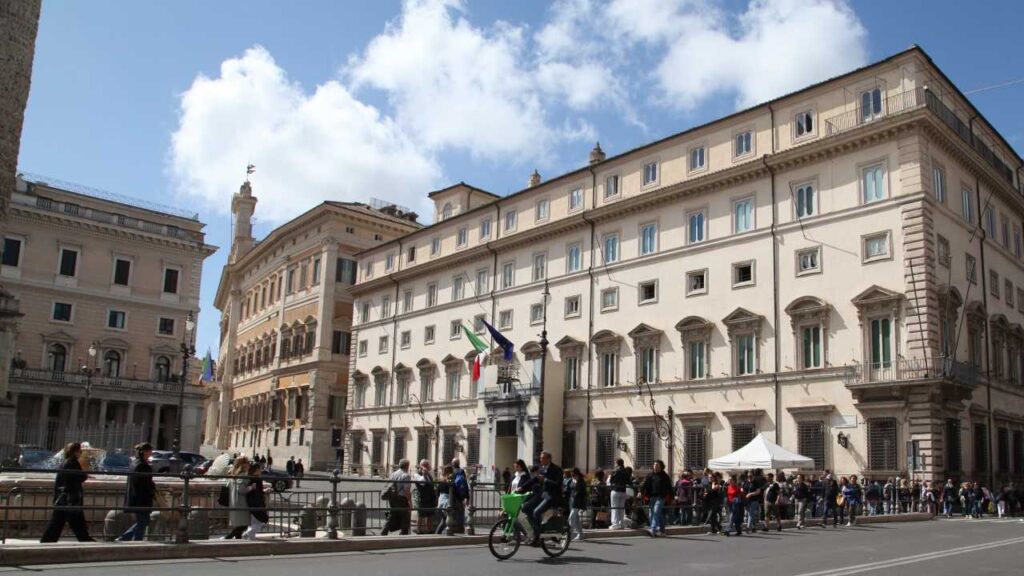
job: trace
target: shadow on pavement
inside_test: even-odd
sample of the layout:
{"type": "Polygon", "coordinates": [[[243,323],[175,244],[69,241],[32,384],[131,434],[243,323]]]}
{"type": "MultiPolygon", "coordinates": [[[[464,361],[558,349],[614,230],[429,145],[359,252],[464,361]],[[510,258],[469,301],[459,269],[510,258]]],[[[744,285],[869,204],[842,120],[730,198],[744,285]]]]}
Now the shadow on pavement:
{"type": "Polygon", "coordinates": [[[626,565],[625,562],[589,557],[566,556],[558,558],[541,558],[538,562],[542,564],[555,565],[590,564],[599,564],[626,565]]]}

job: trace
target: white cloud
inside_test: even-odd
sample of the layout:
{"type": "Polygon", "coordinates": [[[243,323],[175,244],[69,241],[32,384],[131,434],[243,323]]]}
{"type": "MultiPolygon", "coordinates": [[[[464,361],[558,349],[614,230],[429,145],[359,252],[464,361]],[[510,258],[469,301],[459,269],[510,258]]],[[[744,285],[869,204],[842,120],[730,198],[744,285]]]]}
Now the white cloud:
{"type": "Polygon", "coordinates": [[[716,5],[699,4],[689,0],[612,0],[605,11],[610,26],[623,30],[633,41],[661,47],[665,50],[653,74],[665,102],[675,107],[690,110],[715,96],[733,96],[738,107],[750,106],[863,65],[867,61],[866,30],[844,0],[752,0],[743,13],[730,14],[716,5]]]}
{"type": "Polygon", "coordinates": [[[230,208],[229,196],[239,188],[248,161],[258,166],[253,186],[260,201],[256,212],[259,218],[276,223],[297,215],[324,200],[366,201],[373,195],[423,210],[424,191],[439,183],[441,171],[434,159],[416,146],[393,121],[357,99],[339,82],[329,80],[308,94],[291,81],[266,50],[258,46],[222,63],[219,78],[198,76],[182,96],[179,127],[172,137],[169,168],[180,191],[203,202],[208,208],[222,213],[230,208]]]}

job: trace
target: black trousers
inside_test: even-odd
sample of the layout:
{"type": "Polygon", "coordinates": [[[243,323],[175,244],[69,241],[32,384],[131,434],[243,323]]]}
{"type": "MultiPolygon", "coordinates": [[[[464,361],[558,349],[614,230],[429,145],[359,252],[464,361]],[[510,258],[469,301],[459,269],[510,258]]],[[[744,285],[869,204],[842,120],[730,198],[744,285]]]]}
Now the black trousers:
{"type": "Polygon", "coordinates": [[[78,540],[81,542],[94,541],[89,534],[84,514],[81,510],[54,510],[41,538],[40,542],[44,543],[57,542],[62,534],[65,524],[68,524],[78,540]]]}
{"type": "Polygon", "coordinates": [[[231,530],[225,537],[225,539],[240,539],[248,527],[249,526],[234,526],[231,530]]]}
{"type": "Polygon", "coordinates": [[[399,496],[394,498],[390,503],[389,516],[383,530],[382,535],[391,532],[399,531],[403,535],[407,535],[410,533],[411,513],[409,507],[409,503],[407,498],[399,496]]]}

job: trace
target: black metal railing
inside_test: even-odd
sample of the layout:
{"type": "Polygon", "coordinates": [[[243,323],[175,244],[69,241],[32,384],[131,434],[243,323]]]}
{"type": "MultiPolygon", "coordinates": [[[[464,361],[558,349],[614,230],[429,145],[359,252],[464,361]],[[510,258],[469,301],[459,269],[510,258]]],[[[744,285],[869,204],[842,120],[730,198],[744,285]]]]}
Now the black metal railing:
{"type": "Polygon", "coordinates": [[[890,382],[935,379],[946,379],[970,386],[976,385],[977,379],[977,369],[972,365],[949,358],[900,358],[893,361],[846,366],[844,372],[844,384],[855,384],[875,382],[890,382]]]}
{"type": "MultiPolygon", "coordinates": [[[[179,382],[169,381],[145,380],[120,377],[110,377],[93,375],[89,376],[84,373],[27,368],[11,368],[10,375],[12,382],[18,381],[55,383],[77,387],[85,387],[142,391],[170,393],[178,393],[181,386],[179,382]]],[[[185,394],[201,396],[204,392],[186,384],[185,394]]]]}

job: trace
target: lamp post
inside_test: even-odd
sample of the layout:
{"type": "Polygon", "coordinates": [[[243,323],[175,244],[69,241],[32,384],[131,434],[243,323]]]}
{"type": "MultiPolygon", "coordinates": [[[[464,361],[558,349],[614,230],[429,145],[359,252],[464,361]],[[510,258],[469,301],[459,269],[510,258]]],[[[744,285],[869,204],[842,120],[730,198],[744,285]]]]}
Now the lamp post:
{"type": "Polygon", "coordinates": [[[667,412],[667,417],[659,414],[656,408],[656,403],[652,388],[648,382],[641,377],[636,384],[637,390],[637,399],[642,402],[644,401],[644,392],[646,386],[646,391],[649,397],[648,404],[651,410],[655,424],[655,432],[659,439],[665,442],[668,454],[667,459],[667,468],[670,474],[674,467],[674,428],[672,420],[674,413],[673,409],[670,405],[667,412]]]}
{"type": "Polygon", "coordinates": [[[429,421],[425,416],[421,399],[415,394],[409,392],[408,399],[408,405],[411,407],[415,405],[424,427],[429,427],[428,440],[435,442],[435,450],[434,469],[437,470],[439,463],[440,452],[439,448],[436,444],[437,439],[439,438],[440,422],[440,414],[437,415],[434,422],[429,421]]]}
{"type": "Polygon", "coordinates": [[[88,410],[91,392],[91,378],[97,371],[94,367],[94,360],[97,354],[97,349],[94,341],[88,349],[88,355],[89,359],[87,364],[82,364],[81,371],[86,376],[85,398],[84,405],[80,415],[76,415],[84,420],[88,417],[89,412],[88,410]]]}
{"type": "Polygon", "coordinates": [[[172,466],[177,472],[177,467],[180,463],[180,454],[181,436],[183,424],[183,415],[184,393],[188,377],[189,360],[195,355],[194,336],[195,323],[193,312],[189,310],[185,323],[185,331],[180,348],[182,356],[182,363],[175,433],[172,445],[172,466]]]}
{"type": "Polygon", "coordinates": [[[540,388],[538,400],[538,419],[537,434],[543,449],[547,449],[544,442],[543,429],[544,431],[544,410],[545,392],[547,351],[549,343],[547,335],[547,307],[550,296],[548,281],[545,276],[544,290],[542,294],[542,301],[543,317],[541,338],[539,343],[541,348],[540,383],[540,388]]]}

